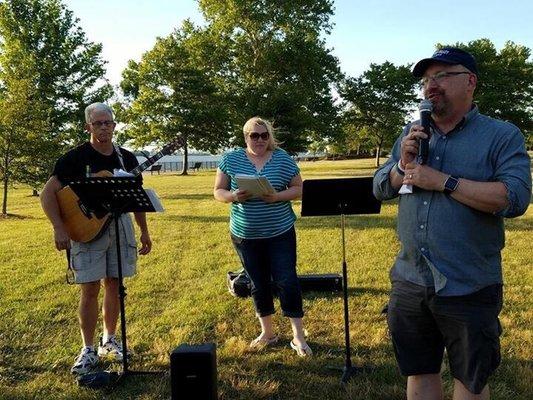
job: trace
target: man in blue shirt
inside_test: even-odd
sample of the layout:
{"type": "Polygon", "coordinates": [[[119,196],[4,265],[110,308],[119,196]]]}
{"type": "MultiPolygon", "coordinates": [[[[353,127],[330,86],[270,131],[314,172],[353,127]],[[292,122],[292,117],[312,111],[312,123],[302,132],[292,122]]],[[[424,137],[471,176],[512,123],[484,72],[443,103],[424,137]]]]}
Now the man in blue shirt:
{"type": "Polygon", "coordinates": [[[500,362],[499,338],[501,331],[498,317],[502,304],[502,282],[501,251],[504,246],[504,231],[503,218],[521,216],[528,207],[531,194],[530,160],[525,149],[524,138],[517,126],[482,115],[472,100],[478,77],[476,62],[471,54],[456,48],[444,48],[415,65],[413,75],[422,79],[424,97],[433,104],[429,144],[429,158],[425,165],[415,163],[419,138],[428,138],[418,121],[407,125],[393,147],[392,156],[376,173],[374,179],[374,194],[380,201],[396,197],[402,184],[413,185],[413,192],[399,197],[398,230],[401,248],[390,273],[392,287],[388,310],[388,323],[398,364],[403,375],[407,376],[407,399],[442,400],[443,394],[440,371],[445,347],[448,355],[451,373],[454,378],[454,399],[489,399],[488,379],[500,362]]]}

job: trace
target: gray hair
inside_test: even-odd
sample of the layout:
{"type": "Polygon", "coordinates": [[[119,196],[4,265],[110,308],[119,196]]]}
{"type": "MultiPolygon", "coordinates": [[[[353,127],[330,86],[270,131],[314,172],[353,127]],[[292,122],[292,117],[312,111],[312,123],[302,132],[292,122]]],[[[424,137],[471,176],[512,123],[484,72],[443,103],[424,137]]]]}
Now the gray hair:
{"type": "Polygon", "coordinates": [[[86,123],[90,123],[91,122],[90,118],[92,113],[95,112],[105,112],[109,114],[113,120],[114,118],[113,110],[107,105],[103,103],[99,102],[96,102],[89,105],[85,108],[85,119],[86,123]]]}

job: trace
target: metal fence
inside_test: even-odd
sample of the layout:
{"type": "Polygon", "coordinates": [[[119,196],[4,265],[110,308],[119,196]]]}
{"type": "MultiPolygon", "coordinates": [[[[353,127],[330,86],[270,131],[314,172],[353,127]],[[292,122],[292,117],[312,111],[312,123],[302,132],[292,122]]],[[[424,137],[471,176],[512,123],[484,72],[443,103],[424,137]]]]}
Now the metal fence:
{"type": "MultiPolygon", "coordinates": [[[[164,172],[181,171],[183,168],[183,164],[182,160],[177,162],[156,162],[155,165],[162,165],[161,171],[164,172]]],[[[219,161],[202,161],[199,169],[204,170],[210,170],[218,168],[219,161]]],[[[188,162],[188,169],[193,169],[196,163],[197,162],[188,162]]]]}

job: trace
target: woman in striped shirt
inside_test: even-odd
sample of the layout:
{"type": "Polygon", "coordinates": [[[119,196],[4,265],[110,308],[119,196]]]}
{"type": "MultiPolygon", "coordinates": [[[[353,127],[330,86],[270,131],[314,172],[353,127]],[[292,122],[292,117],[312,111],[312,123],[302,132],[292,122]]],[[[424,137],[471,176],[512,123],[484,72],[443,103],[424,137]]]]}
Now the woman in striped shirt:
{"type": "Polygon", "coordinates": [[[271,316],[275,313],[272,291],[272,284],[276,285],[279,293],[280,303],[283,314],[290,319],[293,335],[290,346],[300,356],[310,356],[312,352],[305,339],[302,320],[303,314],[301,292],[296,272],[296,239],[294,225],[296,217],[289,202],[302,196],[302,183],[299,168],[288,154],[277,146],[271,123],[257,116],[247,121],[243,128],[246,147],[226,154],[222,158],[218,168],[214,189],[215,200],[231,204],[230,225],[231,239],[244,267],[252,282],[252,296],[261,327],[261,334],[251,342],[250,348],[261,348],[274,344],[278,341],[278,337],[274,332],[271,316]],[[235,177],[236,173],[266,177],[277,192],[259,197],[254,197],[246,191],[238,189],[235,177]]]}

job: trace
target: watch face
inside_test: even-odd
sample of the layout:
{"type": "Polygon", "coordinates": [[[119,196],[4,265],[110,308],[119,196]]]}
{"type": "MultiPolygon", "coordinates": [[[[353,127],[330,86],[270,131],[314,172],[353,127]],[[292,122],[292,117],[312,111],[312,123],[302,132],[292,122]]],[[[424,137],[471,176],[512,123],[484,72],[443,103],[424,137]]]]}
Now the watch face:
{"type": "Polygon", "coordinates": [[[452,176],[449,176],[445,183],[445,190],[443,190],[447,193],[450,193],[456,190],[457,187],[459,183],[458,179],[452,176]]]}

